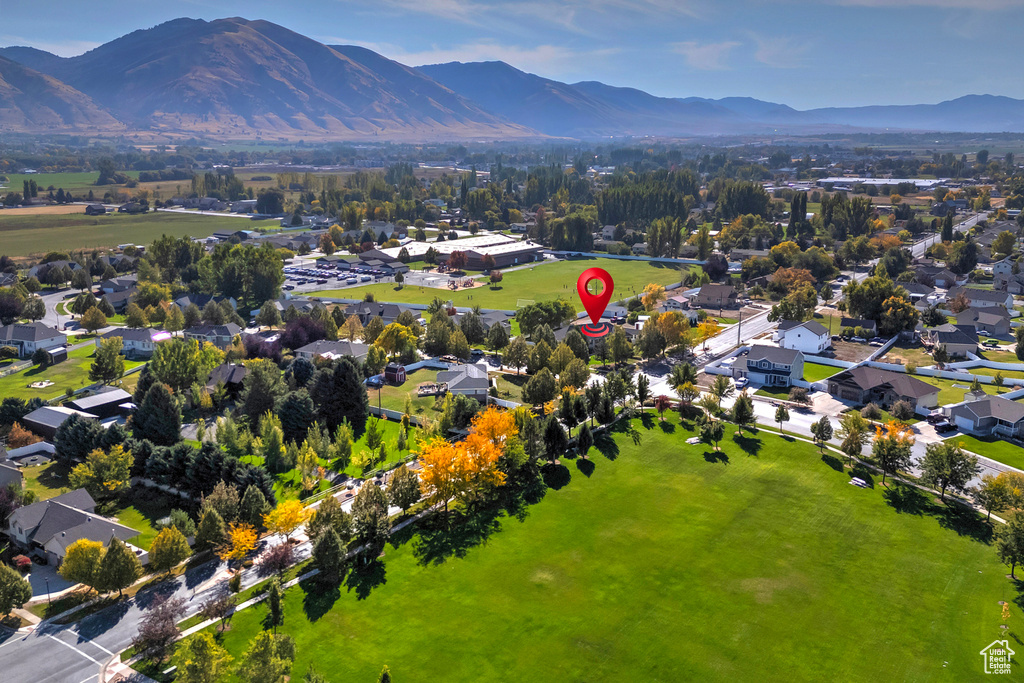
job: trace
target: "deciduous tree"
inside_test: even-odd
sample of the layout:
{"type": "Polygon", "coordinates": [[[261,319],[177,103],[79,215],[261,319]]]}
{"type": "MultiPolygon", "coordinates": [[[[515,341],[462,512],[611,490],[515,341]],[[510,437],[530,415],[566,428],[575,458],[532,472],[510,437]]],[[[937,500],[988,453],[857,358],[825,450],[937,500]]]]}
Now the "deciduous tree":
{"type": "Polygon", "coordinates": [[[927,485],[939,488],[941,492],[940,496],[943,500],[947,488],[960,493],[965,490],[968,484],[980,471],[977,457],[964,451],[959,442],[949,441],[930,444],[926,447],[926,453],[920,464],[922,471],[922,481],[927,485]]]}
{"type": "Polygon", "coordinates": [[[290,534],[309,519],[309,513],[301,502],[296,500],[280,502],[270,513],[266,514],[263,520],[264,526],[273,533],[280,533],[290,540],[290,534]]]}
{"type": "Polygon", "coordinates": [[[166,527],[158,533],[149,550],[150,566],[154,571],[169,573],[172,569],[191,555],[191,550],[185,537],[176,527],[166,527]]]}
{"type": "Polygon", "coordinates": [[[126,544],[116,537],[113,537],[104,553],[100,564],[98,581],[100,589],[105,592],[117,590],[121,597],[123,590],[133,584],[144,573],[140,561],[136,555],[126,544]]]}

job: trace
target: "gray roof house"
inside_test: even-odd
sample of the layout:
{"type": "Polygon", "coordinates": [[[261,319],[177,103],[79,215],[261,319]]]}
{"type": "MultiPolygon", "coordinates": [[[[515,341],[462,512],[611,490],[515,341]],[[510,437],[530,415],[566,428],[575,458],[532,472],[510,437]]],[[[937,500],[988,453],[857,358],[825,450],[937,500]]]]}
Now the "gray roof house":
{"type": "Polygon", "coordinates": [[[295,350],[295,356],[310,359],[316,356],[335,359],[350,355],[358,360],[364,360],[368,353],[369,346],[365,344],[343,340],[334,341],[328,340],[319,340],[295,350]]]}
{"type": "Polygon", "coordinates": [[[94,415],[69,408],[57,406],[43,406],[25,415],[21,421],[27,428],[46,439],[51,441],[61,424],[74,414],[86,419],[97,419],[94,415]]]}
{"type": "Polygon", "coordinates": [[[37,321],[29,323],[16,323],[0,327],[0,346],[12,346],[17,349],[20,358],[27,358],[31,356],[39,349],[48,349],[65,345],[68,337],[54,328],[37,321]]]}
{"type": "Polygon", "coordinates": [[[449,366],[449,370],[438,372],[436,379],[437,383],[445,383],[449,393],[467,395],[482,402],[486,402],[490,382],[486,365],[482,364],[464,364],[464,365],[449,366]]]}
{"type": "Polygon", "coordinates": [[[974,325],[952,325],[948,323],[926,330],[927,339],[932,345],[944,347],[949,357],[964,357],[969,353],[977,353],[978,335],[974,325]]]}
{"type": "Polygon", "coordinates": [[[971,307],[978,308],[986,308],[998,306],[1008,309],[1013,308],[1013,296],[1009,293],[1004,291],[986,290],[967,287],[957,287],[949,290],[947,299],[952,300],[962,293],[966,296],[971,307]]]}
{"type": "Polygon", "coordinates": [[[790,387],[793,379],[802,380],[804,359],[802,351],[762,345],[755,345],[737,357],[733,366],[733,375],[735,379],[746,378],[751,382],[767,386],[790,387]]]}
{"type": "Polygon", "coordinates": [[[8,462],[0,462],[0,488],[5,488],[13,484],[17,484],[19,488],[23,486],[24,478],[23,474],[20,468],[8,462]]]}
{"type": "Polygon", "coordinates": [[[231,345],[233,339],[241,333],[241,328],[236,324],[232,323],[228,323],[223,325],[201,325],[189,328],[183,331],[183,334],[186,339],[195,339],[202,342],[209,342],[220,348],[224,348],[231,345]]]}
{"type": "Polygon", "coordinates": [[[1024,439],[1024,405],[1015,401],[995,396],[987,396],[982,399],[960,404],[947,409],[950,422],[963,431],[989,436],[999,436],[1017,439],[1024,439]]]}
{"type": "Polygon", "coordinates": [[[912,407],[935,408],[938,403],[939,388],[903,373],[865,366],[858,366],[834,375],[827,380],[828,392],[837,398],[860,404],[875,403],[882,406],[888,406],[899,400],[907,401],[912,407]]]}
{"type": "Polygon", "coordinates": [[[381,317],[385,325],[389,324],[395,321],[403,310],[397,304],[370,302],[361,302],[348,305],[345,310],[345,317],[356,315],[363,325],[367,324],[371,319],[377,316],[381,317]]]}
{"type": "Polygon", "coordinates": [[[956,315],[958,325],[968,325],[980,330],[985,330],[994,335],[1000,335],[1009,334],[1011,327],[1011,317],[1008,311],[1000,307],[978,308],[973,307],[964,310],[956,315]]]}
{"type": "Polygon", "coordinates": [[[70,401],[65,404],[69,408],[93,415],[100,418],[106,418],[116,415],[119,411],[119,406],[126,403],[131,403],[133,399],[132,395],[122,389],[114,387],[103,387],[94,395],[70,401]]]}
{"type": "Polygon", "coordinates": [[[118,337],[122,339],[122,347],[124,355],[130,358],[148,358],[153,355],[157,343],[159,339],[169,338],[169,333],[157,331],[150,328],[119,328],[109,331],[96,338],[96,347],[100,348],[102,340],[118,337]]]}
{"type": "Polygon", "coordinates": [[[87,539],[99,542],[106,546],[114,536],[125,542],[138,535],[138,531],[96,514],[94,501],[84,489],[78,489],[53,498],[16,509],[7,519],[7,534],[16,544],[29,551],[35,551],[46,557],[49,563],[59,565],[63,559],[69,546],[78,540],[87,539]]]}

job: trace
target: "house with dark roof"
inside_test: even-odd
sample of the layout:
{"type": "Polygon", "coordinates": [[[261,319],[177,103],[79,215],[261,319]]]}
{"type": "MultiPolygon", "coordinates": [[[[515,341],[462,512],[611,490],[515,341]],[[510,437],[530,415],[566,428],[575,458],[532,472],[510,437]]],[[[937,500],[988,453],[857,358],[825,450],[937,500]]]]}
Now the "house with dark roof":
{"type": "Polygon", "coordinates": [[[12,485],[17,485],[18,488],[23,488],[24,482],[24,477],[21,469],[12,463],[0,460],[0,489],[8,488],[12,485]]]}
{"type": "Polygon", "coordinates": [[[83,398],[78,398],[65,404],[69,408],[93,415],[102,419],[114,416],[121,412],[120,406],[132,402],[133,398],[131,394],[118,387],[103,387],[94,394],[83,398]]]}
{"type": "Polygon", "coordinates": [[[691,299],[692,305],[704,308],[731,308],[737,306],[737,293],[735,287],[729,285],[710,283],[700,287],[691,299]]]}
{"type": "Polygon", "coordinates": [[[375,317],[380,316],[386,326],[395,321],[403,310],[396,304],[372,302],[360,302],[347,305],[345,312],[346,318],[352,315],[356,316],[364,326],[375,317]]]}
{"type": "Polygon", "coordinates": [[[109,294],[136,289],[138,284],[137,280],[137,276],[123,276],[102,281],[99,285],[99,289],[105,294],[109,294]]]}
{"type": "Polygon", "coordinates": [[[344,340],[333,341],[329,340],[320,340],[306,345],[295,350],[295,356],[311,359],[317,356],[332,359],[336,359],[346,356],[351,356],[361,361],[365,359],[368,353],[369,346],[361,343],[344,340]]]}
{"type": "Polygon", "coordinates": [[[446,385],[448,393],[466,395],[481,402],[486,403],[490,382],[486,364],[463,364],[451,366],[445,371],[438,372],[436,379],[437,383],[446,385]]]}
{"type": "Polygon", "coordinates": [[[817,354],[822,352],[832,344],[827,328],[813,320],[804,322],[784,320],[779,323],[773,338],[782,348],[798,350],[803,353],[817,354]]]}
{"type": "Polygon", "coordinates": [[[920,301],[925,300],[935,292],[934,287],[920,283],[915,282],[899,283],[908,293],[911,302],[916,304],[920,301]]]}
{"type": "Polygon", "coordinates": [[[19,358],[29,358],[39,349],[47,350],[66,345],[67,336],[56,329],[37,321],[29,323],[16,323],[0,327],[0,346],[11,346],[17,349],[19,358]]]}
{"type": "Polygon", "coordinates": [[[827,380],[828,393],[839,399],[861,404],[873,403],[887,408],[897,401],[907,401],[915,410],[919,407],[931,409],[938,405],[938,388],[904,373],[865,366],[858,366],[834,375],[827,380]]]}
{"type": "Polygon", "coordinates": [[[1003,291],[977,289],[969,287],[957,287],[952,289],[948,292],[947,299],[951,300],[964,293],[971,308],[987,308],[1000,306],[1008,310],[1013,308],[1013,297],[1010,293],[1003,291]]]}
{"type": "Polygon", "coordinates": [[[1008,292],[1009,294],[1018,295],[1024,294],[1024,273],[1015,273],[1001,274],[994,274],[993,284],[993,288],[998,291],[1008,292]]]}
{"type": "Polygon", "coordinates": [[[101,298],[106,299],[111,305],[116,314],[124,314],[129,304],[134,302],[138,293],[136,289],[130,289],[104,294],[101,298]]]}
{"type": "Polygon", "coordinates": [[[229,323],[222,325],[201,325],[189,328],[183,331],[185,339],[194,339],[203,342],[209,342],[220,348],[225,348],[231,345],[234,338],[241,333],[241,329],[236,323],[229,323]]]}
{"type": "Polygon", "coordinates": [[[923,284],[940,288],[947,289],[954,287],[959,282],[966,279],[961,278],[946,268],[939,266],[919,266],[914,269],[916,282],[923,284]]]}
{"type": "Polygon", "coordinates": [[[243,382],[249,371],[245,365],[239,364],[224,363],[213,369],[208,376],[206,381],[205,388],[211,391],[215,390],[221,384],[231,393],[236,393],[242,389],[243,382]]]}
{"type": "Polygon", "coordinates": [[[43,406],[25,415],[20,422],[27,428],[47,440],[52,440],[58,428],[74,414],[84,419],[97,419],[92,414],[70,408],[59,406],[43,406]]]}
{"type": "Polygon", "coordinates": [[[952,325],[947,323],[925,331],[924,341],[934,347],[943,347],[950,357],[966,357],[968,353],[976,353],[978,345],[978,335],[974,325],[952,325]]]}
{"type": "Polygon", "coordinates": [[[1005,335],[1010,333],[1011,327],[1011,318],[1009,312],[1005,309],[997,307],[981,308],[971,307],[956,314],[957,325],[972,326],[979,330],[985,330],[991,335],[1005,335]]]}
{"type": "Polygon", "coordinates": [[[950,422],[963,431],[984,436],[997,436],[1015,439],[1024,439],[1024,404],[997,396],[986,396],[981,399],[963,403],[946,409],[950,422]]]}
{"type": "Polygon", "coordinates": [[[107,546],[114,537],[126,542],[140,533],[111,519],[95,514],[96,503],[84,489],[78,489],[50,499],[19,508],[8,517],[6,531],[13,542],[27,552],[46,558],[49,564],[58,565],[62,562],[68,547],[75,542],[82,539],[95,541],[107,546]]]}
{"type": "Polygon", "coordinates": [[[874,320],[850,318],[842,317],[840,324],[840,330],[842,330],[862,328],[867,333],[873,336],[877,334],[877,324],[874,320]]]}
{"type": "Polygon", "coordinates": [[[804,354],[798,350],[762,345],[754,345],[736,357],[733,367],[733,375],[735,379],[745,378],[754,383],[766,386],[776,386],[787,387],[792,385],[792,381],[803,379],[804,354]]]}
{"type": "Polygon", "coordinates": [[[183,311],[191,304],[195,304],[201,311],[207,303],[213,302],[219,304],[225,300],[229,302],[233,309],[237,310],[237,301],[231,297],[220,296],[198,293],[192,293],[176,299],[173,303],[183,311]]]}

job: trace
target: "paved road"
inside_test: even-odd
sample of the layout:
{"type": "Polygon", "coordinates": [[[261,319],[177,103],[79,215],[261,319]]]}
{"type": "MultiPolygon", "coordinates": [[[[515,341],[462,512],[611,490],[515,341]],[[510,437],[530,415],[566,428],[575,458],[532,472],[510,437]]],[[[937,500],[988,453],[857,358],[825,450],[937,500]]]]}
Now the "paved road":
{"type": "MultiPolygon", "coordinates": [[[[941,234],[937,234],[929,237],[912,245],[911,252],[914,257],[923,257],[928,248],[937,242],[941,239],[941,234]]],[[[959,224],[954,226],[954,230],[958,232],[964,232],[968,230],[989,214],[985,212],[972,215],[964,221],[959,224]]]]}
{"type": "Polygon", "coordinates": [[[772,330],[776,324],[767,319],[770,309],[744,320],[737,325],[733,325],[724,330],[696,350],[702,352],[707,356],[714,357],[721,355],[765,332],[772,330]]]}

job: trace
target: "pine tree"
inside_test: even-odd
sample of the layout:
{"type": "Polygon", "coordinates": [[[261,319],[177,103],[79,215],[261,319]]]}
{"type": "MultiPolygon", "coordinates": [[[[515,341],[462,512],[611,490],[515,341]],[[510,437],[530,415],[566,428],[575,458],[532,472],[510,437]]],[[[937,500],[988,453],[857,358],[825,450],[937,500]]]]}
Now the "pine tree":
{"type": "Polygon", "coordinates": [[[283,607],[282,603],[283,595],[283,590],[279,578],[275,577],[270,583],[267,600],[269,611],[269,621],[275,632],[278,625],[283,622],[283,607]]]}
{"type": "Polygon", "coordinates": [[[207,507],[203,511],[195,536],[194,548],[197,553],[218,548],[226,541],[226,525],[220,514],[212,507],[207,507]]]}
{"type": "Polygon", "coordinates": [[[133,435],[138,439],[147,439],[157,445],[168,446],[178,443],[181,438],[181,414],[177,404],[168,387],[162,383],[155,383],[147,391],[143,400],[136,410],[132,418],[133,435]]]}
{"type": "Polygon", "coordinates": [[[263,493],[258,487],[251,485],[245,489],[239,505],[239,521],[252,526],[257,529],[261,528],[263,518],[270,508],[270,506],[263,493]]]}
{"type": "Polygon", "coordinates": [[[330,582],[336,581],[340,574],[345,559],[345,555],[340,538],[337,533],[332,527],[329,527],[316,538],[312,552],[313,559],[322,576],[330,582]]]}
{"type": "Polygon", "coordinates": [[[123,342],[120,336],[101,340],[99,348],[95,352],[94,359],[89,369],[89,377],[91,381],[109,384],[120,379],[124,375],[125,359],[121,352],[123,348],[123,342]]]}

